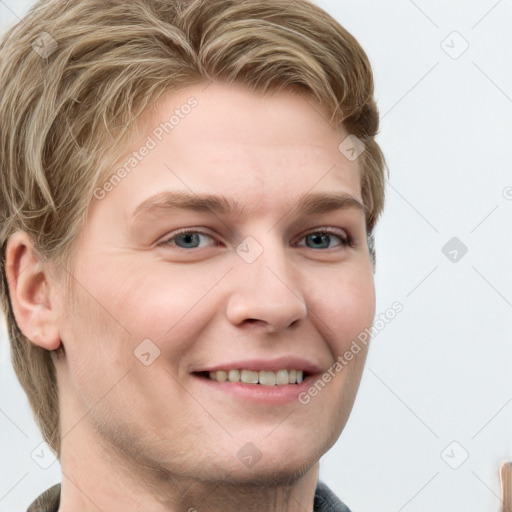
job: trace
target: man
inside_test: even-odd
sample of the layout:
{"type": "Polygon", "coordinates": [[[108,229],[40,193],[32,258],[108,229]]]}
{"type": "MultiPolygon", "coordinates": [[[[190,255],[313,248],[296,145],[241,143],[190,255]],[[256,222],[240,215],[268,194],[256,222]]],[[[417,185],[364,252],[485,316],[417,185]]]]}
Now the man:
{"type": "Polygon", "coordinates": [[[348,419],[360,381],[369,342],[361,336],[372,324],[375,311],[373,230],[384,203],[384,157],[374,139],[378,126],[371,69],[366,55],[355,39],[324,11],[304,0],[110,0],[60,0],[37,3],[24,20],[5,36],[1,54],[2,294],[15,368],[44,437],[62,465],[62,481],[31,504],[29,511],[281,511],[348,511],[318,477],[319,458],[336,442],[348,419]]]}

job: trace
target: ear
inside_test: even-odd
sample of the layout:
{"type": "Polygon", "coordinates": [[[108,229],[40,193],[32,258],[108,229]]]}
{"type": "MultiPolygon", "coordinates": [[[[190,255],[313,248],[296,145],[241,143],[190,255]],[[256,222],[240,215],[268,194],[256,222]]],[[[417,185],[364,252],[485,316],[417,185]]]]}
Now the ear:
{"type": "Polygon", "coordinates": [[[47,265],[35,250],[31,238],[26,232],[18,231],[8,239],[6,251],[6,275],[12,308],[18,326],[21,331],[32,343],[48,350],[57,350],[61,343],[60,339],[56,312],[51,299],[52,283],[47,265]]]}

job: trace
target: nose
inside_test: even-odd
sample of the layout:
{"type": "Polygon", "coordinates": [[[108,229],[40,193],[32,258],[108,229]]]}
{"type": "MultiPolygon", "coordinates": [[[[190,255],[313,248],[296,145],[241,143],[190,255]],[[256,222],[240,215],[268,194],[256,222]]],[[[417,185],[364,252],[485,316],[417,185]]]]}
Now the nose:
{"type": "Polygon", "coordinates": [[[251,324],[264,328],[267,333],[280,332],[297,324],[307,316],[307,305],[300,286],[300,281],[294,271],[291,262],[287,261],[287,257],[283,248],[276,244],[276,248],[264,247],[261,255],[254,261],[250,263],[237,256],[236,271],[232,273],[233,285],[232,291],[228,301],[226,314],[229,321],[234,325],[238,327],[251,324]]]}

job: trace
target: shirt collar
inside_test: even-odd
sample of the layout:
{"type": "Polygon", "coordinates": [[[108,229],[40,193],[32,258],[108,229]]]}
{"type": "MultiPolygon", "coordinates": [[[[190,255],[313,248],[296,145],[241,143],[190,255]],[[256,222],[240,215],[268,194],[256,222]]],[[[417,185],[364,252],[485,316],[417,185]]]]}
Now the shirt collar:
{"type": "MultiPolygon", "coordinates": [[[[314,512],[351,512],[324,483],[318,482],[316,489],[314,501],[314,512]]],[[[60,504],[60,492],[61,484],[59,483],[48,489],[38,497],[34,501],[27,510],[27,512],[57,512],[60,504]]]]}

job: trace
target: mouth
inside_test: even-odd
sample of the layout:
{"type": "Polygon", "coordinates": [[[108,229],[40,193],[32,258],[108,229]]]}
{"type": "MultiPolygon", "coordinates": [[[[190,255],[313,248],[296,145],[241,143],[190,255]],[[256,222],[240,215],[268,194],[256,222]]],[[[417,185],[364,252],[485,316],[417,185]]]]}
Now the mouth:
{"type": "Polygon", "coordinates": [[[271,387],[276,386],[300,385],[309,375],[308,373],[297,369],[281,369],[274,371],[263,370],[235,369],[224,369],[222,370],[196,372],[197,376],[213,381],[221,383],[241,383],[249,385],[255,385],[271,387]]]}
{"type": "Polygon", "coordinates": [[[218,362],[213,365],[197,367],[191,372],[196,382],[201,388],[201,392],[211,393],[211,398],[215,400],[220,396],[233,400],[236,407],[245,406],[251,404],[255,406],[271,406],[300,404],[298,397],[308,389],[323,371],[323,366],[306,358],[290,355],[270,359],[256,358],[218,362]]]}

